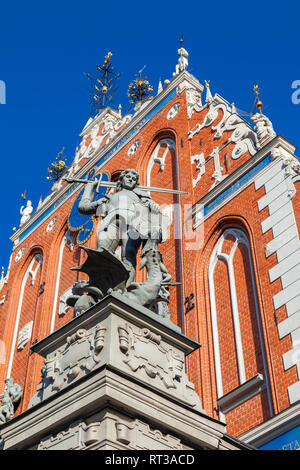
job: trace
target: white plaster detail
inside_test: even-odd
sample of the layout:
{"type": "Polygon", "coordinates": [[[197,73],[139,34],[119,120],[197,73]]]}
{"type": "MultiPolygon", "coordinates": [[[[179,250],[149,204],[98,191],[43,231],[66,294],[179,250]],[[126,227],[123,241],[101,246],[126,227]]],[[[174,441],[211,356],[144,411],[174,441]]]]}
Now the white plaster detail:
{"type": "Polygon", "coordinates": [[[73,172],[75,172],[78,168],[78,163],[84,158],[91,158],[98,149],[104,140],[107,145],[121,129],[131,120],[131,116],[127,115],[122,118],[117,112],[107,107],[103,112],[99,114],[93,119],[89,119],[81,134],[82,140],[78,149],[76,149],[73,172]],[[86,142],[89,136],[91,140],[89,144],[86,142]],[[101,126],[102,130],[100,131],[101,126]]]}
{"type": "Polygon", "coordinates": [[[49,223],[46,228],[46,232],[50,232],[54,227],[56,223],[57,219],[57,217],[53,217],[49,223]]]}
{"type": "Polygon", "coordinates": [[[189,55],[187,51],[182,47],[177,51],[178,53],[178,63],[176,66],[175,73],[174,71],[173,76],[175,76],[187,69],[188,65],[188,57],[189,55]]]}
{"type": "MultiPolygon", "coordinates": [[[[268,207],[269,215],[261,224],[263,234],[268,230],[272,230],[273,238],[266,246],[266,256],[276,253],[277,264],[269,270],[270,283],[280,278],[282,289],[273,296],[274,310],[285,306],[289,317],[278,324],[278,332],[280,339],[291,334],[292,348],[283,355],[283,361],[285,370],[293,365],[297,366],[298,376],[300,380],[300,365],[299,346],[298,338],[292,334],[300,328],[300,244],[299,233],[291,200],[295,193],[293,178],[298,173],[300,166],[298,160],[293,154],[294,149],[285,148],[279,146],[272,149],[271,156],[274,162],[256,181],[255,188],[265,187],[265,195],[258,202],[258,210],[268,207]]],[[[300,381],[288,387],[288,391],[291,404],[300,399],[300,381]]]]}
{"type": "Polygon", "coordinates": [[[24,208],[23,204],[20,209],[20,215],[22,216],[20,222],[19,227],[20,227],[26,223],[30,218],[33,211],[33,209],[32,204],[30,200],[28,200],[26,205],[24,208]]]}
{"type": "Polygon", "coordinates": [[[9,378],[11,373],[14,355],[19,327],[19,324],[22,307],[25,288],[29,274],[32,277],[31,282],[35,279],[38,269],[42,266],[43,258],[41,254],[36,254],[32,259],[23,278],[22,284],[21,286],[19,299],[16,317],[15,321],[13,337],[8,365],[7,376],[9,378]],[[36,262],[37,264],[34,270],[33,267],[36,262]]]}
{"type": "Polygon", "coordinates": [[[211,126],[212,131],[215,132],[214,139],[219,139],[225,131],[233,131],[229,139],[229,141],[235,144],[232,154],[232,159],[238,159],[248,151],[252,157],[256,153],[257,149],[256,142],[257,142],[257,138],[256,134],[246,121],[236,114],[231,112],[230,107],[225,103],[221,102],[214,97],[209,106],[208,111],[202,123],[197,123],[193,129],[188,132],[189,141],[205,127],[211,126]],[[222,110],[222,118],[218,125],[214,126],[212,125],[219,115],[218,110],[222,110]]]}
{"type": "Polygon", "coordinates": [[[31,337],[32,333],[33,325],[33,320],[23,326],[23,327],[19,332],[17,344],[17,349],[18,351],[23,350],[25,346],[29,341],[31,337]]]}
{"type": "Polygon", "coordinates": [[[30,267],[27,272],[31,277],[31,285],[33,285],[35,284],[36,276],[40,267],[42,263],[43,258],[41,254],[36,254],[34,257],[34,261],[37,261],[36,265],[34,267],[34,263],[31,264],[30,267]]]}
{"type": "Polygon", "coordinates": [[[197,155],[191,156],[191,162],[193,165],[196,161],[198,163],[196,167],[196,170],[198,170],[198,175],[196,179],[193,179],[193,187],[195,187],[198,183],[205,172],[205,160],[204,153],[199,154],[201,155],[197,155]]]}
{"type": "MultiPolygon", "coordinates": [[[[62,240],[59,252],[58,266],[56,276],[56,282],[55,286],[52,313],[50,329],[50,333],[54,331],[55,321],[55,317],[57,308],[58,298],[58,294],[60,282],[62,262],[63,258],[64,248],[67,247],[71,252],[74,248],[74,233],[69,230],[68,229],[65,235],[62,240]]],[[[61,304],[60,307],[61,309],[61,304]]]]}
{"type": "Polygon", "coordinates": [[[166,139],[161,139],[157,144],[151,156],[148,164],[147,173],[147,185],[150,186],[151,180],[151,175],[152,169],[155,163],[158,163],[160,171],[163,171],[165,167],[165,162],[168,152],[173,149],[176,155],[176,147],[175,143],[173,139],[165,138],[166,139]],[[158,155],[161,148],[161,147],[165,147],[165,149],[163,155],[159,157],[158,155]]]}
{"type": "Polygon", "coordinates": [[[259,149],[261,148],[273,139],[276,135],[274,131],[273,126],[270,120],[264,115],[260,113],[257,113],[251,117],[252,122],[255,124],[254,129],[257,135],[257,148],[259,149]]]}
{"type": "Polygon", "coordinates": [[[132,156],[137,150],[137,148],[138,148],[140,144],[140,140],[139,139],[135,141],[130,147],[128,151],[128,156],[132,156]]]}
{"type": "Polygon", "coordinates": [[[210,189],[211,189],[221,182],[227,176],[222,174],[223,168],[220,164],[219,151],[218,147],[214,147],[213,151],[210,156],[213,157],[214,161],[214,166],[215,170],[212,176],[215,180],[214,184],[212,185],[210,189]]]}
{"type": "Polygon", "coordinates": [[[190,119],[194,111],[196,112],[200,112],[204,107],[202,106],[201,93],[199,90],[193,88],[189,88],[186,92],[187,102],[187,107],[188,119],[190,119]]]}
{"type": "Polygon", "coordinates": [[[18,262],[21,258],[22,257],[25,250],[25,247],[22,247],[17,253],[16,257],[15,258],[15,262],[18,262]]]}
{"type": "Polygon", "coordinates": [[[175,117],[179,111],[180,107],[180,103],[175,103],[171,108],[168,113],[167,115],[167,119],[169,120],[175,117]]]}

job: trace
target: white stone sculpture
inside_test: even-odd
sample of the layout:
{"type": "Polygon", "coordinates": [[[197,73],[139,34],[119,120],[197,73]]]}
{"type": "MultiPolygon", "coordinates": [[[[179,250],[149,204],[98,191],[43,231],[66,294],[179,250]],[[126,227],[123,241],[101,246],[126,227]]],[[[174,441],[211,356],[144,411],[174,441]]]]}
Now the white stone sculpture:
{"type": "Polygon", "coordinates": [[[27,203],[26,207],[25,207],[22,205],[20,209],[20,215],[22,216],[20,222],[20,227],[26,223],[30,218],[33,210],[32,204],[30,200],[28,200],[27,203]]]}
{"type": "Polygon", "coordinates": [[[257,136],[257,145],[258,149],[262,148],[266,143],[273,139],[276,135],[271,122],[266,116],[260,113],[257,113],[251,117],[252,122],[255,124],[254,131],[256,132],[257,136]]]}
{"type": "Polygon", "coordinates": [[[180,48],[179,50],[178,48],[178,57],[179,55],[178,63],[176,66],[176,70],[174,74],[173,72],[173,76],[175,76],[187,69],[188,65],[188,58],[189,54],[188,53],[184,48],[180,48]]]}

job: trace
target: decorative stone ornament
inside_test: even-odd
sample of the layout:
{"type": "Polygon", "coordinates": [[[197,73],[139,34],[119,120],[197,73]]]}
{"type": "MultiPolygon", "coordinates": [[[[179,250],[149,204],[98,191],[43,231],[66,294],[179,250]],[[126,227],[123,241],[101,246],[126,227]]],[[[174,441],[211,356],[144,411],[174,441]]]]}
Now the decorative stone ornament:
{"type": "Polygon", "coordinates": [[[30,218],[33,211],[32,203],[29,199],[27,202],[27,204],[24,208],[23,204],[20,209],[21,218],[19,226],[20,227],[26,223],[30,218]]]}
{"type": "Polygon", "coordinates": [[[2,401],[0,408],[0,425],[12,419],[14,414],[14,408],[20,399],[23,393],[22,387],[18,384],[15,384],[12,378],[5,378],[5,388],[4,392],[0,397],[2,401]]]}
{"type": "Polygon", "coordinates": [[[175,117],[178,112],[180,108],[180,103],[175,103],[171,108],[168,113],[167,115],[167,119],[169,120],[175,117]]]}
{"type": "Polygon", "coordinates": [[[57,219],[57,217],[53,217],[49,223],[46,228],[46,232],[50,232],[54,227],[56,223],[57,219]]]}
{"type": "Polygon", "coordinates": [[[18,252],[15,258],[15,261],[18,262],[21,258],[22,257],[25,250],[25,247],[22,247],[18,252]]]}
{"type": "Polygon", "coordinates": [[[258,149],[262,148],[265,145],[276,136],[276,134],[273,128],[273,126],[271,122],[266,116],[261,113],[255,113],[251,118],[252,122],[255,124],[254,131],[256,132],[257,136],[257,145],[258,149]]]}
{"type": "Polygon", "coordinates": [[[32,320],[25,325],[23,327],[19,332],[18,340],[17,345],[17,350],[19,351],[23,349],[30,339],[32,334],[33,322],[32,320]]]}
{"type": "Polygon", "coordinates": [[[136,140],[130,147],[128,151],[128,156],[132,156],[137,150],[137,148],[138,148],[140,144],[140,140],[136,140]]]}

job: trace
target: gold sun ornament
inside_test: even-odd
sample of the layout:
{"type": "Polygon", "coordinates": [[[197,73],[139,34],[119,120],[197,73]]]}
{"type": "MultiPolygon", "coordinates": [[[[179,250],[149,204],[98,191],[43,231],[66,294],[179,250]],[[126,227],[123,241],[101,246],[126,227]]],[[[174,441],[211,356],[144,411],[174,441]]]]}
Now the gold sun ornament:
{"type": "Polygon", "coordinates": [[[140,103],[146,100],[151,96],[153,92],[153,88],[150,84],[148,80],[145,79],[148,77],[143,77],[142,74],[143,69],[144,71],[145,65],[136,75],[137,78],[134,81],[130,83],[128,87],[127,94],[130,99],[130,103],[133,104],[140,102],[140,103]]]}
{"type": "Polygon", "coordinates": [[[69,168],[66,165],[66,158],[63,154],[64,150],[64,146],[57,156],[56,159],[47,170],[48,174],[47,179],[52,181],[57,182],[62,176],[69,168]]]}

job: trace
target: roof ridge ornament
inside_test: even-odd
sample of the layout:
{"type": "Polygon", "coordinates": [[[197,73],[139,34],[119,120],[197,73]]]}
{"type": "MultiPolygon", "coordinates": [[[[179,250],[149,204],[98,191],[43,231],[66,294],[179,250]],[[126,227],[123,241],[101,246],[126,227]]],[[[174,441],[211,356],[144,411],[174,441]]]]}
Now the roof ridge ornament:
{"type": "Polygon", "coordinates": [[[206,94],[206,98],[205,102],[208,104],[210,104],[211,103],[213,99],[210,89],[210,80],[205,80],[206,94]]]}
{"type": "Polygon", "coordinates": [[[183,35],[181,35],[180,42],[181,47],[179,48],[177,52],[179,57],[178,59],[178,63],[176,66],[175,72],[173,74],[174,77],[178,75],[182,72],[187,69],[188,65],[188,59],[189,55],[185,48],[182,46],[183,42],[183,35]]]}

